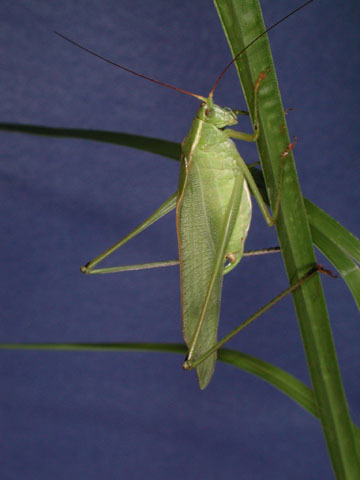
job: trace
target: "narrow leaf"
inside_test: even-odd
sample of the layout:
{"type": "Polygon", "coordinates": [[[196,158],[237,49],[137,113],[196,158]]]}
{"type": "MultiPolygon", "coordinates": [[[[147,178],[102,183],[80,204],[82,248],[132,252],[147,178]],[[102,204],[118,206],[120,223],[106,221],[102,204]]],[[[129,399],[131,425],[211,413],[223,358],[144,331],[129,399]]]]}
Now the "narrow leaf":
{"type": "MultiPolygon", "coordinates": [[[[229,364],[246,372],[251,373],[265,381],[293,400],[310,413],[318,418],[319,414],[317,409],[316,402],[312,390],[299,380],[290,374],[283,370],[258,358],[236,351],[229,349],[221,349],[218,353],[218,359],[223,362],[229,364]]],[[[187,352],[187,348],[184,344],[162,343],[76,343],[72,344],[60,343],[31,343],[27,344],[0,344],[0,349],[39,350],[64,351],[88,351],[103,352],[126,351],[139,351],[182,354],[184,356],[187,352]]],[[[360,451],[360,430],[357,426],[353,424],[354,432],[358,448],[360,451]]]]}
{"type": "MultiPolygon", "coordinates": [[[[354,478],[360,470],[360,464],[355,445],[351,421],[343,388],[324,297],[320,280],[317,276],[308,281],[299,289],[293,295],[310,375],[319,409],[323,431],[334,470],[338,479],[354,478]]],[[[286,151],[289,141],[284,114],[268,39],[265,34],[235,62],[249,110],[252,113],[253,89],[260,72],[269,72],[259,91],[260,133],[258,148],[267,189],[271,203],[277,190],[281,157],[282,153],[286,151]]],[[[288,154],[284,174],[284,184],[280,212],[276,226],[288,277],[291,283],[306,273],[315,262],[309,225],[292,154],[288,154]]],[[[265,30],[259,2],[255,0],[240,2],[233,0],[214,0],[216,5],[233,57],[265,30]]]]}
{"type": "Polygon", "coordinates": [[[181,152],[181,147],[178,143],[174,142],[136,135],[124,133],[99,130],[73,129],[21,124],[11,123],[0,123],[0,130],[35,135],[48,136],[60,138],[70,138],[91,140],[120,145],[138,149],[179,160],[181,152]]]}

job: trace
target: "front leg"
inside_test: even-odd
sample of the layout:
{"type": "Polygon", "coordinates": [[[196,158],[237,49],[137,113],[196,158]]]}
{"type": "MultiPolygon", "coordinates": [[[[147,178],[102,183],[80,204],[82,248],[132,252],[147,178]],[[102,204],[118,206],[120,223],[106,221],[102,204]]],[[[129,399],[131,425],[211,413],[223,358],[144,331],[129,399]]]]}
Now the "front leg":
{"type": "MultiPolygon", "coordinates": [[[[226,131],[231,138],[237,139],[249,142],[256,142],[259,136],[260,131],[259,126],[258,98],[258,94],[261,83],[266,77],[269,70],[268,68],[265,73],[260,71],[260,73],[254,87],[254,133],[250,134],[249,133],[241,132],[231,129],[227,129],[226,131]]],[[[232,110],[236,115],[243,114],[248,114],[248,112],[241,110],[232,110]]]]}
{"type": "MultiPolygon", "coordinates": [[[[273,226],[276,222],[278,216],[282,191],[283,177],[283,173],[286,157],[294,147],[296,142],[296,141],[288,145],[287,149],[281,155],[281,160],[280,171],[276,196],[272,203],[273,207],[273,215],[271,216],[249,169],[241,157],[239,158],[238,163],[239,166],[243,172],[250,189],[257,201],[260,209],[268,225],[273,226]]],[[[260,71],[260,73],[254,87],[254,133],[251,134],[230,129],[224,130],[230,138],[239,139],[244,141],[255,142],[258,140],[260,132],[259,116],[258,111],[258,94],[261,83],[266,77],[269,69],[265,73],[260,71]]]]}

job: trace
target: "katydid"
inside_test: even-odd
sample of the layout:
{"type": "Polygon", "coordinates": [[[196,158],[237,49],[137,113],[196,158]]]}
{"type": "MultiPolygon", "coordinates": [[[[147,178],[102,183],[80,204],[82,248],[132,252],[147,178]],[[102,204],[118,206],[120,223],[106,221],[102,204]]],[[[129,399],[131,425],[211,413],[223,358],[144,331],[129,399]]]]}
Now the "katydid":
{"type": "MultiPolygon", "coordinates": [[[[277,191],[273,197],[273,216],[269,213],[249,169],[238,152],[232,138],[256,143],[261,129],[258,116],[258,98],[262,82],[266,82],[269,71],[260,72],[254,87],[252,113],[254,133],[244,133],[229,128],[237,123],[237,116],[245,112],[220,107],[213,102],[213,93],[224,73],[244,51],[274,27],[311,2],[310,0],[273,25],[257,37],[235,56],[217,79],[208,97],[193,94],[128,69],[93,52],[64,36],[59,35],[84,50],[101,59],[133,74],[197,98],[202,102],[193,121],[189,132],[182,144],[182,150],[178,190],[167,200],[145,221],[119,242],[81,268],[82,273],[99,274],[168,266],[180,263],[181,302],[183,334],[189,352],[183,365],[185,369],[196,368],[200,388],[204,390],[212,377],[216,360],[218,322],[219,318],[223,275],[231,271],[240,261],[243,255],[245,241],[251,221],[251,208],[250,190],[256,199],[267,224],[271,226],[275,224],[280,205],[283,170],[286,156],[295,144],[290,144],[284,153],[278,152],[281,165],[277,191]],[[179,260],[105,268],[95,268],[100,262],[175,207],[179,254],[179,260]]],[[[275,301],[296,288],[315,272],[315,269],[280,295],[275,301]]],[[[251,321],[272,305],[274,300],[249,319],[251,321]]]]}

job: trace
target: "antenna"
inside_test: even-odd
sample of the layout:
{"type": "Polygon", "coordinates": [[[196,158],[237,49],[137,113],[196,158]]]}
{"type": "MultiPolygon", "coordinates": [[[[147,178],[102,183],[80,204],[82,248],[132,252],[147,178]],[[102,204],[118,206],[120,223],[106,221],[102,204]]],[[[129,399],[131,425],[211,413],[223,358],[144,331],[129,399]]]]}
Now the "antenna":
{"type": "Polygon", "coordinates": [[[197,95],[182,89],[166,83],[145,75],[137,72],[121,65],[93,51],[80,44],[66,36],[56,31],[54,31],[55,34],[72,44],[90,54],[100,59],[105,62],[117,67],[123,70],[132,74],[150,81],[160,85],[188,95],[192,96],[201,100],[205,100],[203,96],[197,95]]]}
{"type": "MultiPolygon", "coordinates": [[[[115,62],[89,49],[66,36],[56,31],[54,33],[65,40],[79,48],[103,61],[121,69],[127,72],[157,84],[176,91],[196,98],[202,101],[207,101],[204,97],[190,92],[153,78],[137,72],[115,62]]],[[[268,28],[260,34],[240,51],[228,64],[220,74],[210,92],[209,97],[212,97],[215,90],[225,73],[236,60],[251,46],[259,39],[271,30],[297,12],[305,7],[314,0],[309,0],[285,16],[268,28]]]]}
{"type": "Polygon", "coordinates": [[[308,1],[291,12],[272,25],[260,34],[242,49],[229,63],[220,74],[210,92],[209,97],[212,97],[215,90],[223,76],[235,61],[251,46],[264,35],[294,14],[305,7],[314,0],[310,0],[308,1]]]}

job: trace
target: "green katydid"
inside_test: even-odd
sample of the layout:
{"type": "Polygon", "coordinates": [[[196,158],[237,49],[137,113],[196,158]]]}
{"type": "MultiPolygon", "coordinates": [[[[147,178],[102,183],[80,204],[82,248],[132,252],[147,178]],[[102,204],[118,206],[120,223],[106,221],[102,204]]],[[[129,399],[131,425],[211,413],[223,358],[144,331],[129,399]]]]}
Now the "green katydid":
{"type": "MultiPolygon", "coordinates": [[[[182,319],[184,340],[189,350],[183,366],[186,370],[196,367],[200,388],[204,389],[212,377],[216,360],[216,351],[225,341],[217,342],[217,332],[219,317],[223,275],[231,271],[240,261],[243,255],[244,245],[251,219],[251,207],[250,190],[254,196],[268,225],[274,225],[279,211],[282,185],[282,174],[286,156],[295,145],[291,143],[283,153],[279,152],[281,163],[278,188],[273,200],[273,215],[271,216],[250,172],[231,138],[252,142],[257,141],[260,131],[258,112],[258,98],[261,85],[269,72],[260,72],[254,87],[253,110],[254,134],[244,133],[226,127],[237,124],[237,115],[247,112],[220,107],[213,102],[214,91],[223,75],[239,56],[262,36],[290,16],[311,2],[310,0],[270,27],[239,52],[218,77],[208,97],[193,94],[133,71],[105,58],[62,35],[58,34],[75,45],[109,63],[138,76],[197,98],[202,102],[196,114],[188,134],[182,144],[182,151],[178,191],[167,200],[145,221],[119,242],[81,268],[82,273],[99,274],[168,266],[180,264],[182,319]],[[179,260],[105,268],[95,268],[100,262],[175,207],[179,254],[179,260]]],[[[324,271],[318,266],[245,322],[247,324],[285,295],[299,286],[316,271],[324,271]]],[[[232,332],[227,339],[236,333],[232,332]]]]}

